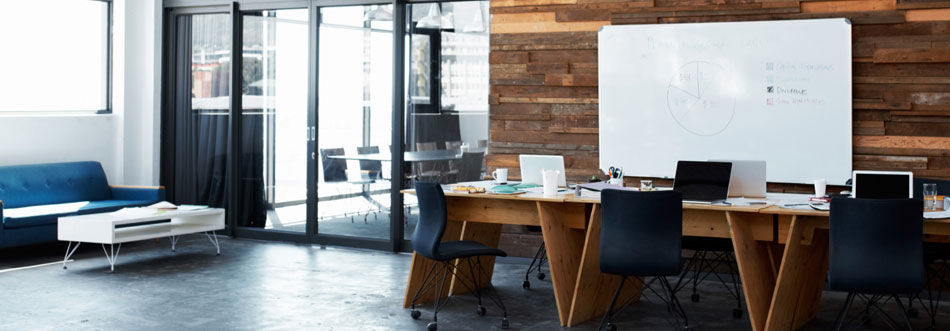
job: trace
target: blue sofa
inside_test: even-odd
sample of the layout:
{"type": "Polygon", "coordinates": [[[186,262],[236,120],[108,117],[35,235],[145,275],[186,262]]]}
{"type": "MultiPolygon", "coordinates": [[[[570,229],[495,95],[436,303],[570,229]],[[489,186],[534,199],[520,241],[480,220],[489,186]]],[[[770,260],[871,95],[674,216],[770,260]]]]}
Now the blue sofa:
{"type": "Polygon", "coordinates": [[[71,162],[43,164],[8,166],[0,167],[0,219],[3,223],[0,227],[0,248],[57,241],[57,218],[65,216],[107,212],[127,207],[146,206],[165,199],[165,192],[163,187],[126,187],[109,185],[100,162],[71,162]],[[87,201],[86,205],[76,204],[75,210],[64,211],[60,207],[58,212],[37,215],[37,211],[29,212],[18,212],[17,208],[54,205],[87,201]]]}

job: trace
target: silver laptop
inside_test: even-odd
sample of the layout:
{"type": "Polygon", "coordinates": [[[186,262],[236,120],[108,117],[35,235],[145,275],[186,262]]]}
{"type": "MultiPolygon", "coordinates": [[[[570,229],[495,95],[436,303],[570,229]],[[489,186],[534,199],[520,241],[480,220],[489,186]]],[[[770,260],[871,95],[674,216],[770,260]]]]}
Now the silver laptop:
{"type": "Polygon", "coordinates": [[[728,192],[728,197],[762,198],[766,197],[766,161],[758,160],[708,160],[716,162],[727,162],[732,163],[731,177],[728,192]]]}
{"type": "Polygon", "coordinates": [[[541,170],[555,170],[560,171],[558,182],[558,186],[562,187],[566,187],[566,180],[563,156],[547,155],[519,155],[522,183],[532,183],[542,185],[541,170]]]}

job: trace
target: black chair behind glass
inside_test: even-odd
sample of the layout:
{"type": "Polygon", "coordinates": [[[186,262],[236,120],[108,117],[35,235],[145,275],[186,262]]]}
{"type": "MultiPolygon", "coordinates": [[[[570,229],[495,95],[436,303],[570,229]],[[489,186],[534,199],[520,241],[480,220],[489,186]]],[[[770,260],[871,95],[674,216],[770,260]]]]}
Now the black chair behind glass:
{"type": "Polygon", "coordinates": [[[600,271],[604,273],[622,276],[621,281],[601,322],[601,330],[615,330],[616,326],[612,322],[615,304],[627,277],[638,277],[655,276],[663,289],[656,294],[668,305],[678,323],[684,325],[686,329],[690,328],[686,315],[666,277],[679,275],[681,271],[682,227],[682,194],[675,191],[642,192],[608,189],[601,192],[601,234],[599,250],[600,271]]]}
{"type": "MultiPolygon", "coordinates": [[[[383,175],[382,166],[382,161],[364,160],[359,161],[361,171],[366,172],[371,180],[375,180],[382,179],[383,175]]],[[[364,146],[362,147],[357,147],[357,153],[361,155],[371,154],[375,154],[379,153],[379,146],[364,146]]]]}
{"type": "MultiPolygon", "coordinates": [[[[865,301],[871,312],[883,312],[880,307],[892,298],[899,307],[906,327],[912,329],[911,322],[898,295],[919,293],[924,287],[922,200],[917,199],[866,199],[836,198],[831,201],[830,217],[828,285],[831,290],[849,293],[835,323],[835,331],[852,324],[846,319],[848,310],[856,296],[865,301]]],[[[870,314],[863,314],[859,323],[863,324],[870,319],[870,314]]],[[[888,324],[894,323],[888,315],[884,320],[888,324]]],[[[890,327],[897,329],[896,324],[890,327]]]]}

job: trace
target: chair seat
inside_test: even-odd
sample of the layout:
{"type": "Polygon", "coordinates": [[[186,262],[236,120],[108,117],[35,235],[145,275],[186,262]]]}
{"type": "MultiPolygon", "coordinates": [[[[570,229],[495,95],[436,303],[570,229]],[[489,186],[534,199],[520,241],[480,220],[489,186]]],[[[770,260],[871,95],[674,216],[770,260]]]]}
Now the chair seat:
{"type": "Polygon", "coordinates": [[[704,251],[723,252],[733,252],[734,250],[731,239],[727,238],[714,238],[700,237],[684,236],[682,240],[682,248],[684,249],[696,251],[700,250],[704,251]]]}
{"type": "Polygon", "coordinates": [[[925,242],[923,246],[924,259],[925,263],[933,263],[937,260],[950,260],[950,244],[944,243],[925,242]]]}
{"type": "Polygon", "coordinates": [[[441,260],[448,260],[476,256],[496,256],[503,257],[508,256],[506,252],[497,248],[493,248],[475,241],[451,241],[441,243],[438,249],[441,260]]]}

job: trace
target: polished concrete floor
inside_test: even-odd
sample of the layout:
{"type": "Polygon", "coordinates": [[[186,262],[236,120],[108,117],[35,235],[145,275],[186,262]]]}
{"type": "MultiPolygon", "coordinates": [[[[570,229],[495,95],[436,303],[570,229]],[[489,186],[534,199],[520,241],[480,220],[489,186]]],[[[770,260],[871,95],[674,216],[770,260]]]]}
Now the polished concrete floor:
{"type": "MultiPolygon", "coordinates": [[[[220,238],[222,254],[216,257],[213,248],[204,236],[193,235],[182,238],[177,251],[173,253],[167,240],[132,243],[123,246],[113,274],[99,245],[82,245],[65,271],[61,263],[64,244],[0,250],[0,330],[423,330],[432,316],[431,305],[422,306],[423,315],[420,320],[411,320],[408,309],[401,308],[411,255],[333,247],[324,248],[273,242],[220,238]]],[[[543,282],[532,277],[531,290],[522,289],[526,260],[516,258],[502,259],[496,266],[494,282],[509,309],[510,327],[514,330],[596,330],[597,322],[590,322],[574,328],[559,327],[549,276],[543,282]]],[[[750,330],[748,318],[732,319],[735,302],[718,283],[707,281],[700,286],[701,302],[690,302],[688,290],[680,294],[691,323],[698,330],[750,330]]],[[[472,296],[458,296],[439,313],[440,330],[499,330],[501,315],[498,308],[489,304],[487,317],[476,316],[472,296]]],[[[644,296],[643,303],[628,306],[616,319],[619,330],[673,330],[666,308],[654,297],[644,296]]],[[[807,330],[827,330],[845,296],[839,293],[825,292],[818,317],[807,326],[807,330]]],[[[946,304],[937,329],[950,328],[946,304]]],[[[930,323],[922,311],[921,317],[914,320],[916,328],[924,328],[930,323]]],[[[887,329],[879,318],[865,327],[872,329],[887,329]]],[[[856,304],[853,312],[858,315],[863,306],[856,304]]]]}

